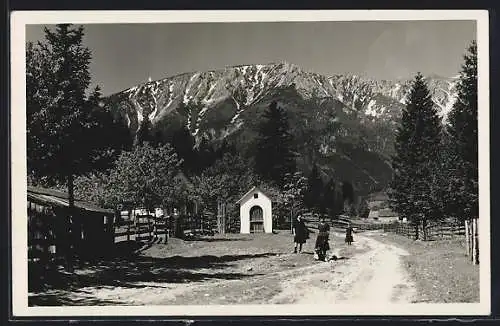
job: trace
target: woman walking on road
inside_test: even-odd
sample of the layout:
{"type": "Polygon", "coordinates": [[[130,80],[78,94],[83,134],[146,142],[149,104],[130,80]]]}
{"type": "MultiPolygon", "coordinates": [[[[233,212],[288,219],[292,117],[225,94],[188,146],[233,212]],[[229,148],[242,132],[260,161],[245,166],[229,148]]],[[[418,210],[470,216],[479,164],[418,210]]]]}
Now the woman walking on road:
{"type": "Polygon", "coordinates": [[[346,230],[346,234],[345,241],[348,245],[351,245],[353,241],[353,236],[352,234],[354,233],[353,228],[352,229],[350,222],[346,230]]]}
{"type": "Polygon", "coordinates": [[[294,237],[294,242],[295,246],[294,249],[294,253],[297,253],[297,246],[300,254],[301,250],[302,252],[302,247],[308,237],[308,231],[306,227],[303,219],[301,215],[299,214],[294,222],[294,224],[293,228],[295,236],[294,237]]]}
{"type": "Polygon", "coordinates": [[[326,254],[329,249],[330,251],[329,240],[329,235],[330,227],[326,221],[325,217],[321,217],[320,222],[318,225],[318,234],[315,245],[315,250],[318,256],[318,260],[325,261],[326,259],[326,254]]]}

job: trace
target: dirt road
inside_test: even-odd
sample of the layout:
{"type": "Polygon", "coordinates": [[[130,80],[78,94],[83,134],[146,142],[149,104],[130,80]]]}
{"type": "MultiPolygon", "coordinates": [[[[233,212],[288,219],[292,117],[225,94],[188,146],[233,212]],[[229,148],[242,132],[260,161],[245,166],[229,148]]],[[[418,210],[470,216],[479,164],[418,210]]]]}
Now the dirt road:
{"type": "MultiPolygon", "coordinates": [[[[408,279],[401,258],[406,252],[391,244],[375,240],[375,231],[356,235],[353,246],[345,245],[342,234],[332,234],[331,244],[335,254],[345,258],[336,261],[322,262],[313,260],[314,238],[308,241],[302,254],[292,254],[292,235],[287,233],[253,236],[232,235],[224,239],[212,239],[210,244],[202,241],[192,242],[172,241],[164,247],[158,245],[143,253],[141,260],[133,260],[104,268],[91,268],[87,280],[69,289],[55,289],[31,295],[30,300],[36,305],[42,305],[46,302],[59,305],[180,305],[245,304],[378,303],[400,303],[411,302],[415,294],[415,285],[408,279]]],[[[83,270],[78,273],[85,275],[87,271],[83,270]]]]}
{"type": "MultiPolygon", "coordinates": [[[[194,275],[205,275],[204,280],[185,282],[170,282],[154,276],[144,281],[138,281],[122,286],[87,286],[71,292],[53,294],[60,298],[64,296],[69,304],[85,304],[94,303],[121,305],[177,305],[236,304],[285,304],[372,303],[376,304],[393,303],[410,303],[415,294],[415,285],[409,280],[403,267],[401,258],[406,252],[392,245],[378,242],[370,232],[356,235],[354,244],[347,247],[341,240],[341,235],[336,235],[333,247],[338,249],[337,254],[346,258],[335,261],[327,262],[314,261],[312,255],[313,241],[308,242],[304,254],[293,254],[289,252],[261,254],[248,259],[239,260],[223,266],[197,268],[194,275]],[[233,278],[228,275],[238,275],[233,278]]],[[[160,275],[154,271],[160,267],[153,264],[147,270],[155,275],[160,275]]],[[[273,237],[268,241],[283,241],[273,237]]],[[[206,244],[200,244],[201,249],[207,248],[206,244]]]]}
{"type": "Polygon", "coordinates": [[[269,303],[294,303],[301,304],[324,303],[375,303],[379,304],[390,303],[409,303],[415,295],[415,285],[409,279],[401,263],[401,257],[408,253],[392,245],[384,244],[371,238],[369,234],[357,237],[355,245],[359,247],[364,247],[365,252],[354,256],[349,259],[319,265],[306,273],[300,273],[282,284],[282,291],[272,299],[269,303]]]}

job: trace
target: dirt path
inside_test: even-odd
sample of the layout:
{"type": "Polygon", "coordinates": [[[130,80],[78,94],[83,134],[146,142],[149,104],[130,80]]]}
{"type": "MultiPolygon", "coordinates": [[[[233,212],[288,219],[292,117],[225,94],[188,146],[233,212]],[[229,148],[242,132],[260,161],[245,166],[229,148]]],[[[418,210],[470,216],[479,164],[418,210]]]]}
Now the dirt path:
{"type": "Polygon", "coordinates": [[[341,260],[320,265],[309,273],[302,273],[282,283],[282,292],[275,296],[270,303],[293,303],[300,304],[323,303],[375,303],[379,304],[390,303],[410,303],[415,294],[415,286],[409,279],[401,263],[401,256],[409,254],[407,252],[392,245],[382,243],[371,238],[369,232],[362,236],[357,235],[355,245],[365,247],[366,251],[347,260],[341,260]]]}
{"type": "MultiPolygon", "coordinates": [[[[378,304],[411,302],[415,294],[415,286],[409,279],[403,266],[401,256],[409,254],[391,244],[378,242],[372,235],[377,233],[366,232],[355,236],[355,244],[346,247],[340,234],[336,234],[332,243],[334,249],[338,249],[337,255],[346,257],[337,261],[325,262],[314,261],[312,255],[314,241],[307,241],[304,254],[295,254],[288,252],[271,253],[255,255],[257,249],[242,243],[244,249],[254,253],[253,257],[213,266],[203,266],[193,262],[193,266],[186,270],[196,276],[204,276],[199,281],[171,282],[159,272],[164,266],[152,264],[146,270],[156,276],[148,277],[120,286],[86,286],[73,291],[53,295],[67,298],[71,304],[159,305],[290,304],[369,303],[378,304]]],[[[284,247],[289,247],[289,238],[274,238],[270,236],[268,241],[286,241],[284,247]]],[[[206,254],[208,250],[206,244],[199,244],[206,254]]]]}

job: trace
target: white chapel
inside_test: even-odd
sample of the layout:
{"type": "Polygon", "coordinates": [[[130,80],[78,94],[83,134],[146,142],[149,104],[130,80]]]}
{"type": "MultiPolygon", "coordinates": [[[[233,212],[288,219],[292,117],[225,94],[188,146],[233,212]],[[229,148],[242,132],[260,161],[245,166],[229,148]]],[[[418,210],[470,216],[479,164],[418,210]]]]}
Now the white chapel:
{"type": "Polygon", "coordinates": [[[240,233],[272,233],[273,229],[272,220],[272,201],[262,190],[257,187],[253,187],[236,202],[240,205],[240,233]]]}

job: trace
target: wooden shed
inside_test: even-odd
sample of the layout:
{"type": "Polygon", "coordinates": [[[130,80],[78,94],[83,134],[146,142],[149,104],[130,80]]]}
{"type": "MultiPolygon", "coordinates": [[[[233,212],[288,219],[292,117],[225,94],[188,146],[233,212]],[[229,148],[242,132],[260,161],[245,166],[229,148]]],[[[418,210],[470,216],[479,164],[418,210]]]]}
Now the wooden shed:
{"type": "Polygon", "coordinates": [[[82,260],[98,257],[106,253],[114,244],[114,225],[115,211],[101,208],[91,203],[76,199],[74,212],[72,220],[68,222],[68,193],[52,189],[33,187],[28,187],[27,191],[28,215],[28,249],[30,261],[49,259],[56,259],[64,257],[66,248],[72,248],[73,253],[82,260]]]}

